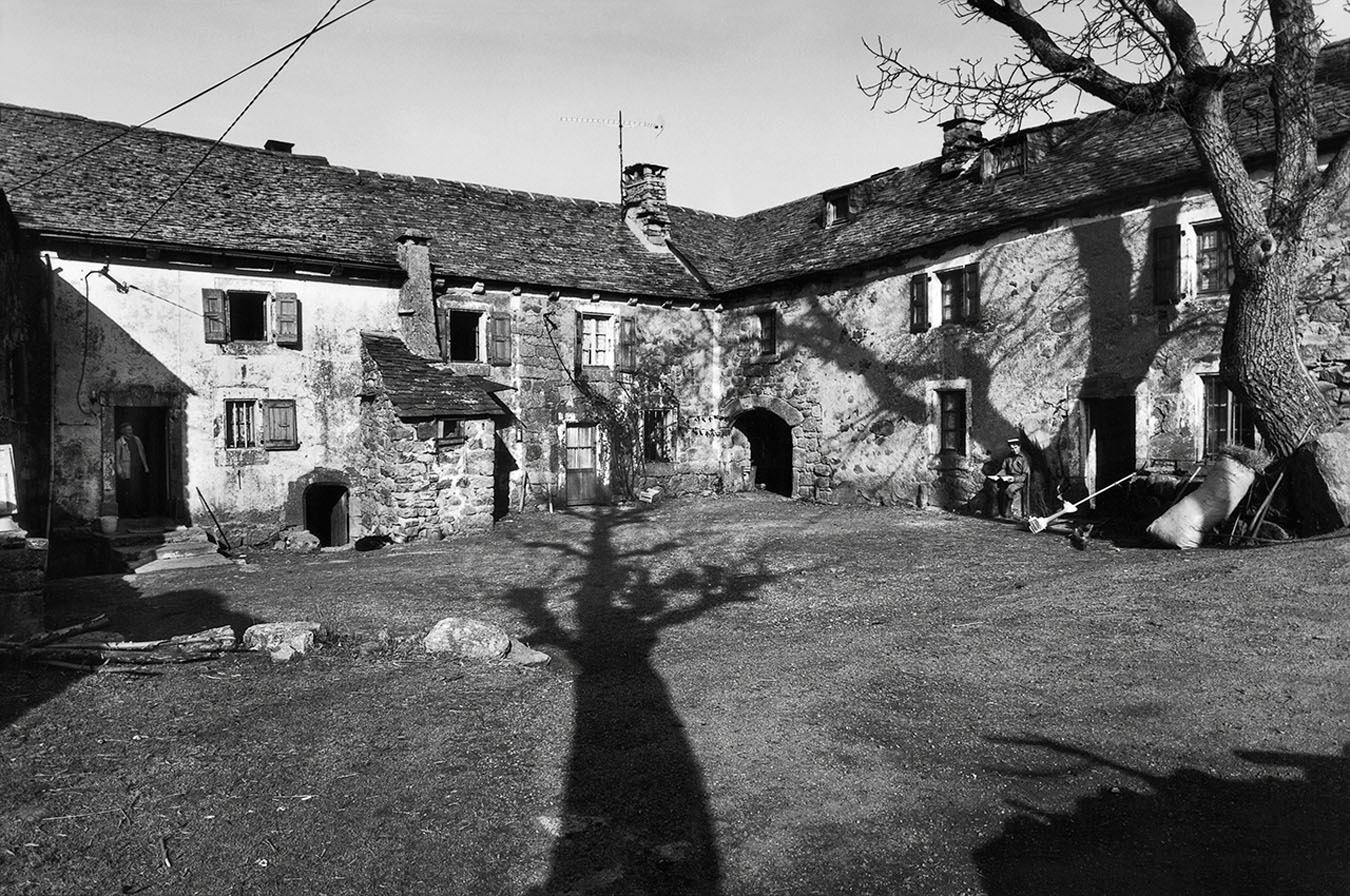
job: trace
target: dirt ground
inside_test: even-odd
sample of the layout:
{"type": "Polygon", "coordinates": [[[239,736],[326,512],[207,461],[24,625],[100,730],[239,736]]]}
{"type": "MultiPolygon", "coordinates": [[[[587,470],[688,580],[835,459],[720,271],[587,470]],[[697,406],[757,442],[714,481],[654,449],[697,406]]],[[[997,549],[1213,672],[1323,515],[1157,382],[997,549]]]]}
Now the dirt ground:
{"type": "Polygon", "coordinates": [[[161,669],[154,677],[0,669],[0,891],[9,894],[978,894],[1338,894],[1350,891],[1350,539],[1185,553],[1096,540],[1081,553],[1060,536],[933,512],[832,508],[756,495],[523,518],[486,538],[301,557],[259,554],[237,569],[56,581],[49,590],[52,625],[110,610],[114,629],[136,639],[260,621],[310,619],[327,625],[331,642],[315,654],[282,666],[252,653],[161,669]],[[494,621],[555,658],[545,670],[428,658],[415,639],[448,614],[494,621]]]}

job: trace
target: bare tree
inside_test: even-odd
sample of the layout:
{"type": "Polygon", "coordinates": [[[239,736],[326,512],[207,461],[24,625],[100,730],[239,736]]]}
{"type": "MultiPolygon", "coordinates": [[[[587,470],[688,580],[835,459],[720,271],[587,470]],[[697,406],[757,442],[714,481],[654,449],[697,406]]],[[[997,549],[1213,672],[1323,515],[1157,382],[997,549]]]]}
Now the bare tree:
{"type": "Polygon", "coordinates": [[[887,94],[935,115],[955,105],[980,118],[1014,124],[1030,113],[1048,111],[1060,90],[1074,90],[1131,113],[1176,115],[1185,123],[1228,231],[1234,275],[1222,347],[1221,372],[1230,389],[1248,402],[1268,446],[1281,456],[1292,453],[1306,437],[1332,428],[1337,421],[1300,358],[1296,328],[1297,298],[1313,262],[1315,239],[1350,194],[1350,143],[1342,141],[1326,168],[1319,166],[1319,131],[1314,99],[1316,61],[1325,39],[1314,0],[1249,0],[1239,8],[1243,24],[1238,34],[1204,34],[1179,0],[1044,0],[1031,11],[1019,0],[943,0],[962,19],[991,21],[1011,31],[1019,48],[1015,55],[995,64],[965,59],[946,75],[919,70],[879,40],[868,46],[877,59],[880,79],[862,88],[877,101],[887,94]],[[1258,86],[1269,93],[1274,155],[1268,175],[1255,176],[1240,152],[1225,104],[1225,94],[1258,86]]]}

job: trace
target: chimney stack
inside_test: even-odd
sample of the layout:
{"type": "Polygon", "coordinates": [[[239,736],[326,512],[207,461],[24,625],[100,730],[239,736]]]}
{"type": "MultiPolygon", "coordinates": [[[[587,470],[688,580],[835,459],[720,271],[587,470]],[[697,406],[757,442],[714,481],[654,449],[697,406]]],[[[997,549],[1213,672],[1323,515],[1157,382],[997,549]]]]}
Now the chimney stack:
{"type": "Polygon", "coordinates": [[[961,108],[957,106],[953,118],[939,124],[943,131],[943,143],[941,157],[941,174],[946,175],[957,175],[967,168],[978,156],[985,142],[980,129],[985,121],[966,116],[961,108]]]}
{"type": "Polygon", "coordinates": [[[670,232],[665,175],[667,167],[649,163],[635,163],[625,167],[622,172],[621,187],[624,220],[650,251],[665,251],[670,232]]]}
{"type": "Polygon", "coordinates": [[[417,229],[409,228],[397,239],[396,260],[408,275],[401,286],[397,313],[400,320],[401,335],[406,346],[414,354],[427,359],[440,360],[440,348],[436,332],[435,309],[429,258],[429,237],[417,229]]]}
{"type": "Polygon", "coordinates": [[[279,153],[292,154],[294,143],[273,139],[269,139],[265,141],[264,148],[266,150],[279,153]]]}

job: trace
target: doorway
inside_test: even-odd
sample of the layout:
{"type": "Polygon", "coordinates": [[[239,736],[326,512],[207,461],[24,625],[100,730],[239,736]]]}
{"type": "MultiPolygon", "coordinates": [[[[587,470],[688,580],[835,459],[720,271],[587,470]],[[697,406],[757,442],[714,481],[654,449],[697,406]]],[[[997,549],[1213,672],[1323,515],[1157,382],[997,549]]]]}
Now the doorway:
{"type": "Polygon", "coordinates": [[[161,406],[115,406],[114,411],[114,428],[113,437],[114,467],[117,467],[118,442],[125,426],[130,426],[144,453],[144,464],[140,463],[133,448],[127,451],[124,468],[115,475],[119,513],[124,519],[173,518],[174,512],[171,500],[170,478],[171,472],[168,415],[169,408],[161,406]],[[130,473],[129,477],[123,478],[122,473],[130,473]]]}
{"type": "MultiPolygon", "coordinates": [[[[1105,487],[1137,469],[1136,456],[1136,404],[1133,396],[1122,397],[1083,399],[1086,432],[1085,461],[1084,465],[1085,483],[1089,492],[1105,487]]],[[[1114,489],[1094,501],[1094,506],[1110,508],[1121,505],[1126,494],[1125,489],[1114,489]]]]}
{"type": "Polygon", "coordinates": [[[603,491],[600,484],[598,470],[597,427],[593,424],[568,423],[565,438],[566,460],[565,504],[575,506],[603,503],[603,491]]]}
{"type": "Polygon", "coordinates": [[[336,547],[346,545],[349,540],[349,493],[346,486],[332,483],[316,483],[307,487],[304,494],[304,523],[306,530],[318,537],[321,547],[336,547]]]}
{"type": "Polygon", "coordinates": [[[761,408],[745,411],[734,420],[733,427],[745,437],[750,447],[750,462],[754,470],[754,484],[770,492],[789,497],[793,494],[793,444],[791,428],[787,422],[772,412],[761,408]]]}

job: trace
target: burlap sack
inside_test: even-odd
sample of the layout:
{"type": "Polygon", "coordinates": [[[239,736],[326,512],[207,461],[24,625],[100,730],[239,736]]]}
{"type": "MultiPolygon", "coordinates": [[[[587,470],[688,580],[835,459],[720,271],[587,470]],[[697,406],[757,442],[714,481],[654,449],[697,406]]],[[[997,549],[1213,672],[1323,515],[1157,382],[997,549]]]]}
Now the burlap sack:
{"type": "Polygon", "coordinates": [[[1221,455],[1199,488],[1185,497],[1147,527],[1148,535],[1163,543],[1182,549],[1192,549],[1200,545],[1204,533],[1228,518],[1237,507],[1252,485],[1256,474],[1254,470],[1229,456],[1221,455]]]}

